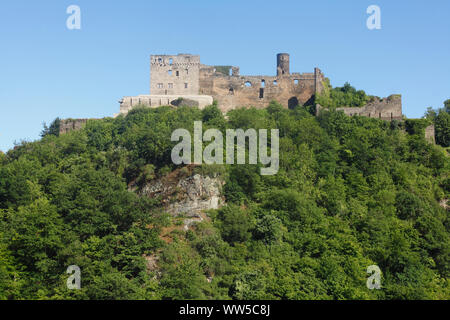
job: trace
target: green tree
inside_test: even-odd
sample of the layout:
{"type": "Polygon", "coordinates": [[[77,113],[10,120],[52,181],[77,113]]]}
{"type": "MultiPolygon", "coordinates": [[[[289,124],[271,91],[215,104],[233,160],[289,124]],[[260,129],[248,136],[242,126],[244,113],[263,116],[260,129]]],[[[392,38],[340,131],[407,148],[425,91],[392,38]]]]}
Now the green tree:
{"type": "Polygon", "coordinates": [[[444,147],[449,147],[450,145],[450,114],[447,112],[441,111],[438,115],[435,120],[436,142],[440,145],[444,147]]]}
{"type": "Polygon", "coordinates": [[[44,122],[43,127],[44,127],[42,131],[41,132],[41,137],[44,137],[50,135],[59,136],[60,129],[60,125],[61,121],[60,118],[56,118],[50,125],[49,128],[44,122]]]}

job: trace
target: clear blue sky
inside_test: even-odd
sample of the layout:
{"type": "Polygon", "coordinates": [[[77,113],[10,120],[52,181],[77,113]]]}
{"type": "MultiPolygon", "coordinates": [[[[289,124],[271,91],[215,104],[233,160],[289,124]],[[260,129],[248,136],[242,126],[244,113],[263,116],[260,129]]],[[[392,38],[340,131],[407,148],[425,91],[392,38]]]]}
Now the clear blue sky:
{"type": "Polygon", "coordinates": [[[13,146],[14,141],[38,139],[44,121],[49,123],[57,117],[85,118],[111,116],[119,110],[118,100],[123,96],[149,93],[149,54],[199,53],[204,64],[241,66],[241,74],[258,75],[275,75],[276,52],[288,52],[291,56],[291,72],[312,72],[315,66],[319,67],[336,87],[348,81],[357,88],[378,96],[402,93],[404,112],[408,117],[421,117],[427,106],[440,107],[450,94],[450,0],[423,1],[399,0],[309,0],[276,1],[250,0],[186,0],[156,1],[150,0],[106,1],[98,0],[42,1],[2,0],[0,7],[0,150],[6,151],[13,146]],[[367,7],[373,4],[380,6],[382,15],[382,29],[370,31],[366,28],[367,7]],[[66,29],[67,7],[73,4],[81,7],[81,30],[66,29]]]}

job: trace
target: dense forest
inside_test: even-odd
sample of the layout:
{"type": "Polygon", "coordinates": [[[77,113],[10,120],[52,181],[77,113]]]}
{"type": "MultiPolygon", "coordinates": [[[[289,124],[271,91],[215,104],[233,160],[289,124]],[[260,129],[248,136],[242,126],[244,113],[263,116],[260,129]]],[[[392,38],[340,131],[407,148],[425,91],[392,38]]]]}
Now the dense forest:
{"type": "MultiPolygon", "coordinates": [[[[315,117],[303,105],[289,111],[273,101],[266,109],[247,108],[234,110],[224,116],[215,105],[202,109],[182,107],[136,108],[126,116],[88,121],[84,129],[59,136],[57,121],[45,128],[39,141],[21,143],[0,158],[0,299],[450,299],[450,221],[444,200],[450,198],[450,161],[447,154],[449,125],[448,110],[429,112],[428,119],[405,122],[388,122],[330,111],[315,117]],[[171,151],[175,143],[170,138],[174,129],[185,128],[192,131],[195,120],[202,120],[204,128],[280,129],[280,171],[274,176],[260,176],[259,165],[203,165],[203,173],[224,179],[223,193],[226,203],[221,209],[207,211],[208,219],[185,231],[174,229],[168,242],[161,237],[162,231],[177,224],[178,218],[166,213],[159,198],[144,197],[128,189],[130,184],[143,186],[180,168],[172,164],[171,151]],[[82,275],[81,290],[68,290],[66,268],[71,265],[79,265],[82,275]],[[376,265],[382,270],[381,290],[368,290],[367,285],[367,266],[376,265]],[[442,146],[430,144],[424,137],[425,121],[435,121],[439,134],[448,137],[438,140],[442,146]],[[157,270],[149,270],[145,256],[159,255],[157,270]]],[[[364,94],[355,92],[354,106],[367,98],[364,94]]]]}

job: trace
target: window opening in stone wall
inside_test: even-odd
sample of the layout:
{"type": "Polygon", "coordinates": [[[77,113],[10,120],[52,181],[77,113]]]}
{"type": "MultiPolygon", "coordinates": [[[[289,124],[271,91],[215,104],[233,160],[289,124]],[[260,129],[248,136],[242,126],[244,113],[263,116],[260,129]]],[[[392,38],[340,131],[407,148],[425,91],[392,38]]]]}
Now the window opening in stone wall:
{"type": "Polygon", "coordinates": [[[162,89],[163,87],[163,83],[158,83],[157,86],[157,88],[162,89]]]}
{"type": "Polygon", "coordinates": [[[297,79],[295,79],[294,82],[295,85],[298,85],[299,84],[299,80],[297,79]]]}
{"type": "Polygon", "coordinates": [[[172,65],[173,64],[173,60],[171,57],[169,60],[169,65],[172,65]]]}
{"type": "Polygon", "coordinates": [[[265,88],[265,80],[261,80],[261,87],[264,88],[265,88]]]}
{"type": "Polygon", "coordinates": [[[168,70],[168,75],[171,76],[172,76],[172,70],[168,70]]]}
{"type": "Polygon", "coordinates": [[[235,89],[231,88],[229,90],[229,95],[234,95],[234,90],[235,89]]]}
{"type": "Polygon", "coordinates": [[[273,85],[277,86],[278,82],[277,84],[277,80],[274,80],[273,83],[273,85]]]}
{"type": "Polygon", "coordinates": [[[176,75],[178,78],[179,75],[179,71],[176,71],[176,75]]]}
{"type": "Polygon", "coordinates": [[[261,99],[265,98],[264,97],[264,88],[260,88],[259,97],[261,99]]]}
{"type": "Polygon", "coordinates": [[[245,81],[245,86],[247,87],[251,87],[252,86],[251,82],[247,81],[246,83],[245,81]]]}
{"type": "Polygon", "coordinates": [[[288,101],[288,108],[290,109],[294,109],[297,105],[298,107],[299,103],[298,98],[294,96],[295,97],[291,97],[288,101]]]}
{"type": "Polygon", "coordinates": [[[185,88],[188,88],[188,83],[185,83],[185,88]]]}
{"type": "Polygon", "coordinates": [[[168,88],[171,89],[173,88],[173,83],[168,83],[168,88]]]}

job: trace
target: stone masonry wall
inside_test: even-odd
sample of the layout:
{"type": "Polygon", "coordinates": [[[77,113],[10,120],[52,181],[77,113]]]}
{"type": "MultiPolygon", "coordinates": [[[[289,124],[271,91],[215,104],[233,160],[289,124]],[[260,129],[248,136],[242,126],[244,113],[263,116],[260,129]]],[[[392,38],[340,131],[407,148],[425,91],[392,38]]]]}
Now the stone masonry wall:
{"type": "Polygon", "coordinates": [[[87,122],[88,119],[62,119],[64,120],[60,120],[60,124],[59,135],[64,134],[69,132],[72,131],[81,129],[87,122]]]}
{"type": "MultiPolygon", "coordinates": [[[[202,109],[206,106],[213,104],[213,99],[211,96],[201,95],[138,95],[140,96],[128,97],[124,97],[120,102],[120,109],[119,113],[113,116],[117,116],[120,114],[127,114],[130,110],[139,105],[154,108],[161,106],[179,106],[180,104],[178,102],[180,98],[186,101],[190,101],[189,106],[193,106],[194,105],[202,109]]],[[[182,102],[181,105],[184,105],[182,102]]]]}
{"type": "Polygon", "coordinates": [[[435,136],[435,126],[433,125],[429,125],[425,130],[425,139],[427,139],[430,143],[434,144],[436,143],[435,136]]]}
{"type": "Polygon", "coordinates": [[[201,65],[200,72],[200,94],[210,95],[218,101],[218,105],[222,112],[226,112],[235,108],[253,106],[259,108],[267,107],[271,100],[279,101],[285,108],[294,107],[299,104],[303,104],[312,99],[316,92],[321,92],[322,88],[323,75],[317,67],[314,73],[295,73],[276,76],[252,76],[228,75],[215,71],[215,67],[209,66],[201,65]]]}
{"type": "Polygon", "coordinates": [[[150,84],[150,91],[152,95],[199,95],[199,74],[200,56],[196,55],[180,54],[178,55],[151,55],[150,84]]]}
{"type": "MultiPolygon", "coordinates": [[[[357,115],[369,117],[373,118],[377,118],[388,121],[395,120],[403,120],[402,109],[402,102],[401,95],[392,95],[388,97],[380,100],[379,99],[370,102],[366,105],[362,107],[348,107],[336,108],[337,111],[342,111],[346,114],[350,116],[357,115]]],[[[324,108],[318,104],[316,106],[316,115],[318,115],[324,108]]]]}
{"type": "MultiPolygon", "coordinates": [[[[151,68],[150,87],[151,95],[183,96],[188,95],[202,95],[211,96],[218,101],[219,108],[224,112],[239,107],[253,106],[258,107],[265,107],[274,99],[287,108],[302,104],[312,99],[315,93],[321,92],[323,88],[322,84],[324,77],[320,69],[316,68],[313,73],[290,73],[288,53],[277,54],[276,76],[243,76],[239,74],[239,67],[233,66],[208,66],[200,63],[200,56],[187,54],[171,55],[151,55],[151,68]]],[[[127,99],[138,100],[141,96],[135,97],[126,97],[122,100],[121,109],[128,109],[133,106],[132,100],[129,106],[127,99]]],[[[153,106],[152,102],[147,105],[153,106]]]]}

